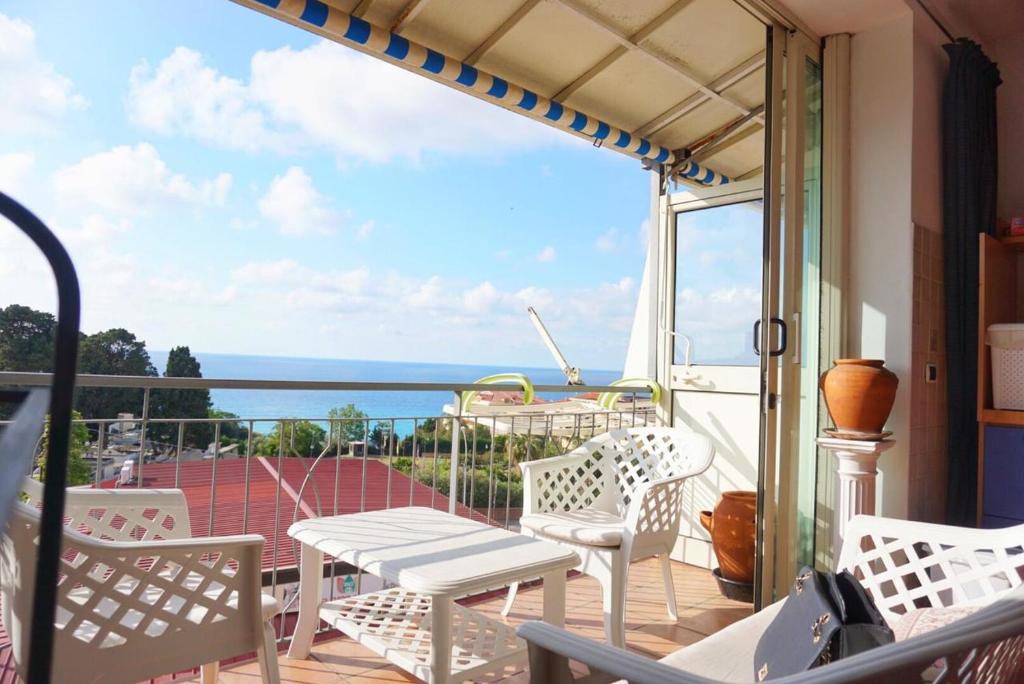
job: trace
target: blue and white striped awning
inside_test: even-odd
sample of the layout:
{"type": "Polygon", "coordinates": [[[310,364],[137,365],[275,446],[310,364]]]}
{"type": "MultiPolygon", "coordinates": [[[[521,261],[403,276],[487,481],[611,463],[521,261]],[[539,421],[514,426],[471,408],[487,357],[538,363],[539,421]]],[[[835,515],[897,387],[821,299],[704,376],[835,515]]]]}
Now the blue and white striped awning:
{"type": "Polygon", "coordinates": [[[381,58],[503,107],[592,141],[597,145],[666,166],[679,165],[679,176],[706,185],[717,185],[730,182],[728,177],[710,168],[680,158],[670,149],[636,133],[629,132],[554,99],[549,99],[529,89],[418,43],[319,0],[235,0],[240,3],[312,31],[340,43],[381,58]]]}

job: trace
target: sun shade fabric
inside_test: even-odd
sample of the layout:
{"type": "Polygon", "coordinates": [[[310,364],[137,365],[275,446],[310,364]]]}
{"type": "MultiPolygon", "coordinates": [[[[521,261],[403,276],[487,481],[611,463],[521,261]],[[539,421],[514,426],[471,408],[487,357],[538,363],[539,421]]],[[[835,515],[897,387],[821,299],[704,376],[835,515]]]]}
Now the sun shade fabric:
{"type": "MultiPolygon", "coordinates": [[[[678,161],[671,150],[574,109],[470,65],[431,49],[316,0],[251,0],[248,4],[255,4],[339,42],[430,74],[437,80],[535,119],[589,138],[597,145],[662,164],[671,164],[678,161]]],[[[688,179],[708,185],[726,183],[729,179],[721,174],[691,162],[683,167],[688,179]]]]}

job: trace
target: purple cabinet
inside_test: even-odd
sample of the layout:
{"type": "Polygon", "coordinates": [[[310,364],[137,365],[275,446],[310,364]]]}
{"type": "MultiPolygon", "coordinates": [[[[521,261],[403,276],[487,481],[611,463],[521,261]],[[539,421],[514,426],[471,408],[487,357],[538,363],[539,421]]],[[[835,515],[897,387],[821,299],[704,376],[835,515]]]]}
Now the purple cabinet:
{"type": "Polygon", "coordinates": [[[984,440],[984,478],[983,527],[1002,527],[1024,522],[1024,428],[986,426],[984,440]]]}

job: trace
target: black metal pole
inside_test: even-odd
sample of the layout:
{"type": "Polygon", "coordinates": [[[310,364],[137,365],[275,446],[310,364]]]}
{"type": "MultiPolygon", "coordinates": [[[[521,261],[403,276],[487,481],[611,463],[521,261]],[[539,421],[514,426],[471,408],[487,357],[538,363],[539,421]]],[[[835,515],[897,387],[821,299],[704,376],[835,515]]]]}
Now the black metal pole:
{"type": "Polygon", "coordinates": [[[60,560],[68,453],[71,426],[73,394],[77,362],[80,315],[80,296],[78,280],[70,257],[56,236],[32,213],[5,194],[0,193],[0,213],[22,230],[35,244],[47,259],[55,277],[58,295],[57,330],[55,345],[53,385],[50,400],[50,423],[46,471],[29,645],[28,684],[48,684],[51,675],[57,581],[60,560]]]}

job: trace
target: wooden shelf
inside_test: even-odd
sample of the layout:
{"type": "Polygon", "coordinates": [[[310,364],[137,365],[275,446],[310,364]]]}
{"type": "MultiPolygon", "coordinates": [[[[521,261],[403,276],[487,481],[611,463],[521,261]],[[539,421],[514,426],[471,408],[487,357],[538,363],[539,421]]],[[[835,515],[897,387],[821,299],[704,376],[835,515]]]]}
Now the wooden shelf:
{"type": "Polygon", "coordinates": [[[979,418],[979,422],[985,425],[1024,426],[1024,411],[1008,410],[1002,410],[989,408],[985,408],[980,411],[979,418]]]}
{"type": "Polygon", "coordinates": [[[1019,235],[1015,236],[1008,236],[1000,239],[999,241],[1006,247],[1015,251],[1024,251],[1024,235],[1019,235]]]}

